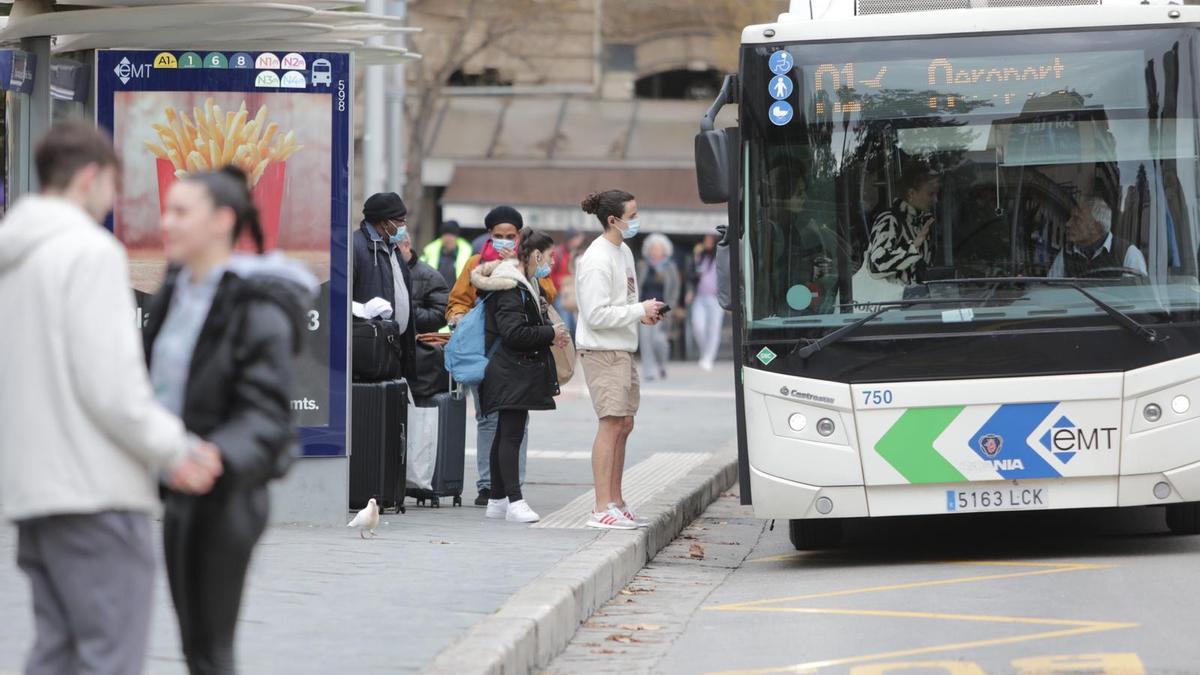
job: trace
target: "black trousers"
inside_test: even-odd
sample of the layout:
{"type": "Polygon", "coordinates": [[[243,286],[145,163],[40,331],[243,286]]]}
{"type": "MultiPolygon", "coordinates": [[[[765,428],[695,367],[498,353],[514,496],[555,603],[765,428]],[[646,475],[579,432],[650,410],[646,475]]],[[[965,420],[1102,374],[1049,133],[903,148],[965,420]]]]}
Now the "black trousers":
{"type": "Polygon", "coordinates": [[[492,499],[502,499],[506,496],[511,502],[523,499],[519,475],[520,448],[528,419],[528,410],[499,410],[497,428],[490,452],[491,494],[492,499]]]}
{"type": "Polygon", "coordinates": [[[213,494],[201,497],[170,493],[165,502],[164,525],[164,546],[169,585],[179,624],[183,651],[191,675],[222,675],[235,673],[234,650],[235,629],[251,554],[268,522],[269,498],[266,486],[222,490],[220,486],[213,494]]]}

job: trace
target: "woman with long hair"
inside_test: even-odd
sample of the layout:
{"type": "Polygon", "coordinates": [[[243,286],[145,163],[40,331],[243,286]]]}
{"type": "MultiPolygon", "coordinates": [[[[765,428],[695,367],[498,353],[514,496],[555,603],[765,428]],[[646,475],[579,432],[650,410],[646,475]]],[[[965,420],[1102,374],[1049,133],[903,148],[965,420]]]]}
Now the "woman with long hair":
{"type": "Polygon", "coordinates": [[[696,343],[700,353],[699,362],[700,367],[708,372],[712,370],[720,347],[725,311],[720,305],[718,298],[716,254],[716,236],[709,234],[693,250],[693,288],[688,309],[691,319],[691,326],[696,343]]]}
{"type": "Polygon", "coordinates": [[[307,270],[277,254],[268,256],[234,253],[237,243],[248,237],[261,255],[263,236],[244,172],[231,167],[219,171],[190,174],[173,185],[168,194],[162,226],[169,269],[163,286],[151,303],[145,343],[152,384],[158,401],[182,418],[187,431],[216,445],[225,469],[210,493],[201,497],[169,490],[164,499],[164,543],[169,583],[189,671],[194,675],[235,673],[234,646],[235,627],[251,554],[268,521],[268,481],[282,476],[290,461],[294,441],[290,390],[293,358],[303,344],[305,312],[317,284],[307,270]]]}
{"type": "Polygon", "coordinates": [[[498,414],[498,422],[490,450],[491,489],[486,514],[487,518],[502,518],[510,522],[533,523],[540,518],[525,501],[521,487],[519,468],[520,450],[530,410],[555,410],[554,398],[559,392],[557,374],[550,349],[553,344],[563,344],[571,337],[564,324],[552,325],[547,316],[547,300],[543,297],[539,281],[551,273],[553,240],[544,233],[526,230],[522,237],[515,257],[481,264],[471,272],[471,282],[486,304],[485,347],[491,355],[478,391],[483,414],[498,414]]]}

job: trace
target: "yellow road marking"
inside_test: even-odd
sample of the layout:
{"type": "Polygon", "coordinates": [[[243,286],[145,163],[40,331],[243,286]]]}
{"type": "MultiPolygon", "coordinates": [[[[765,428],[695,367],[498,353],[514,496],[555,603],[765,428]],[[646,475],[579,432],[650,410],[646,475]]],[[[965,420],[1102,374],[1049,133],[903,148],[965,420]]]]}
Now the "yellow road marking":
{"type": "Polygon", "coordinates": [[[972,576],[850,589],[705,607],[705,611],[778,612],[911,619],[919,619],[1019,624],[1062,627],[1057,629],[1030,634],[944,644],[804,663],[781,667],[746,670],[724,671],[717,675],[729,675],[733,673],[811,673],[821,668],[867,662],[888,658],[900,658],[956,650],[971,649],[1074,636],[1137,627],[1136,623],[1063,619],[887,610],[786,607],[770,606],[807,600],[999,580],[1071,572],[1115,568],[1113,564],[983,561],[952,561],[945,563],[972,566],[1033,568],[1026,571],[972,576]]]}
{"type": "MultiPolygon", "coordinates": [[[[1028,571],[933,580],[834,591],[796,596],[790,596],[707,607],[703,609],[714,611],[735,611],[746,608],[816,599],[921,588],[1027,577],[1078,571],[1108,569],[1116,565],[1083,563],[1039,563],[1039,569],[1028,571]]],[[[959,563],[971,565],[986,565],[999,564],[980,561],[959,563]]]]}
{"type": "Polygon", "coordinates": [[[859,663],[887,658],[900,658],[947,651],[971,649],[1057,638],[1062,638],[1121,629],[1137,627],[1135,623],[1096,622],[1089,625],[1017,636],[935,645],[924,647],[803,663],[781,667],[745,670],[722,671],[713,675],[756,675],[770,673],[807,673],[822,668],[859,663]]]}

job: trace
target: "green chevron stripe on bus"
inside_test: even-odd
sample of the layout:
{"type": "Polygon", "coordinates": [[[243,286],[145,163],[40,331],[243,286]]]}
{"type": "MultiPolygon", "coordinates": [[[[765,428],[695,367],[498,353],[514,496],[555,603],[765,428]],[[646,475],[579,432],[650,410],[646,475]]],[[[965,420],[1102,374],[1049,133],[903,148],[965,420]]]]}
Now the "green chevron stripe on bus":
{"type": "Polygon", "coordinates": [[[964,410],[963,406],[910,409],[901,416],[875,445],[876,452],[911,483],[938,483],[966,481],[966,477],[934,448],[934,442],[958,416],[964,410]]]}

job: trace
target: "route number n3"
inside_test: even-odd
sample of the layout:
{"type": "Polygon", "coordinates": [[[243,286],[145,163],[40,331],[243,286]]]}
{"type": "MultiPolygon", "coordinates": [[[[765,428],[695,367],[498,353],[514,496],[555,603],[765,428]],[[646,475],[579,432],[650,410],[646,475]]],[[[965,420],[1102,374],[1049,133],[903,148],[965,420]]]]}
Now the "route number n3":
{"type": "Polygon", "coordinates": [[[863,392],[864,398],[864,405],[890,405],[893,401],[893,392],[889,389],[883,390],[866,390],[863,392]]]}

